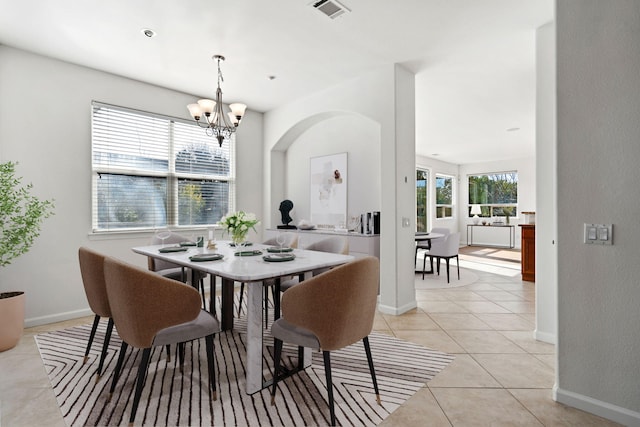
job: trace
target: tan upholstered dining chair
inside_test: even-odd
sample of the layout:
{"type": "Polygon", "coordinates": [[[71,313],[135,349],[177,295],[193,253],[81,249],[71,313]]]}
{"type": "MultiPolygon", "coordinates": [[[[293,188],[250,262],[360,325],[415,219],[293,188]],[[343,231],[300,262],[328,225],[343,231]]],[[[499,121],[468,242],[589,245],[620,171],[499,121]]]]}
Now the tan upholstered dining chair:
{"type": "Polygon", "coordinates": [[[122,344],[111,385],[110,394],[114,391],[123,363],[128,345],[143,350],[138,370],[134,397],[129,424],[133,424],[140,399],[148,367],[152,347],[178,344],[181,370],[184,362],[184,343],[205,337],[209,379],[213,400],[217,400],[214,361],[214,335],[220,331],[219,323],[211,314],[201,308],[199,294],[197,290],[148,271],[112,258],[106,258],[104,262],[104,273],[109,304],[112,308],[112,318],[122,340],[122,344]]]}
{"type": "Polygon", "coordinates": [[[85,292],[90,308],[95,314],[93,324],[83,360],[83,365],[87,362],[92,344],[101,318],[108,318],[108,322],[99,363],[96,373],[96,382],[100,378],[108,348],[114,324],[111,315],[111,310],[107,295],[103,267],[105,256],[91,249],[84,247],[80,247],[78,253],[80,269],[85,292]]]}
{"type": "Polygon", "coordinates": [[[274,340],[274,357],[275,361],[274,378],[272,389],[272,404],[274,404],[279,377],[283,342],[288,342],[299,346],[299,356],[303,347],[321,349],[323,354],[330,412],[331,425],[335,425],[335,415],[331,371],[330,352],[363,340],[365,350],[377,400],[380,405],[379,394],[368,337],[372,329],[377,301],[379,278],[379,260],[375,257],[365,257],[340,266],[300,283],[286,291],[282,297],[282,317],[274,322],[271,329],[274,340]]]}

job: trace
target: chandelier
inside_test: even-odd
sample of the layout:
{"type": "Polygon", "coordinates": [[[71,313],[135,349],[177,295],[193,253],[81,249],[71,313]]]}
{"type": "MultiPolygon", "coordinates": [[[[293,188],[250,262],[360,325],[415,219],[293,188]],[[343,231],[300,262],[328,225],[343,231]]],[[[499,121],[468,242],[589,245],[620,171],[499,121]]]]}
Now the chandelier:
{"type": "Polygon", "coordinates": [[[228,141],[231,136],[236,130],[246,110],[246,105],[239,103],[234,103],[229,105],[231,112],[224,113],[222,98],[222,93],[220,85],[224,80],[220,68],[220,62],[225,60],[225,57],[221,55],[215,55],[211,58],[217,61],[217,87],[215,100],[206,99],[202,99],[193,104],[189,104],[187,107],[191,115],[199,126],[206,129],[206,134],[215,137],[218,141],[221,148],[223,141],[228,141]]]}

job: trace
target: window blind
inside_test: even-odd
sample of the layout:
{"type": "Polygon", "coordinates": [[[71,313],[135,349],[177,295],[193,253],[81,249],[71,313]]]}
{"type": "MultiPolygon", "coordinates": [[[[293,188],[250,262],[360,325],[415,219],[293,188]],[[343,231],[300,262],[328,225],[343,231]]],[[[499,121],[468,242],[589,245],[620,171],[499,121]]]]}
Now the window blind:
{"type": "Polygon", "coordinates": [[[216,223],[221,217],[234,208],[235,192],[234,166],[235,136],[221,147],[197,125],[175,118],[94,102],[92,106],[92,163],[93,177],[92,196],[93,202],[92,217],[93,231],[101,232],[210,225],[216,223]]]}

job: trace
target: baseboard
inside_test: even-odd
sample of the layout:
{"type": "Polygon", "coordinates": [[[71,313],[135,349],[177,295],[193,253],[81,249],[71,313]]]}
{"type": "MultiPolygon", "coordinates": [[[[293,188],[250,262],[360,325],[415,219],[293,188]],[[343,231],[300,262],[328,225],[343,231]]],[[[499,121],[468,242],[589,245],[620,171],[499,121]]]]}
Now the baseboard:
{"type": "Polygon", "coordinates": [[[557,402],[579,409],[627,426],[633,426],[640,427],[640,413],[589,397],[559,388],[555,388],[555,398],[557,402]]]}
{"type": "Polygon", "coordinates": [[[88,316],[95,315],[89,308],[85,309],[67,312],[38,317],[33,318],[25,319],[25,327],[31,327],[64,321],[78,318],[88,316]]]}
{"type": "MultiPolygon", "coordinates": [[[[400,307],[396,307],[384,305],[378,302],[378,310],[384,314],[399,315],[414,309],[417,308],[417,303],[415,300],[405,305],[400,307]]],[[[379,297],[378,300],[379,302],[379,297]]]]}
{"type": "Polygon", "coordinates": [[[547,343],[551,344],[556,345],[556,335],[554,334],[543,332],[536,329],[533,333],[534,339],[547,343]]]}

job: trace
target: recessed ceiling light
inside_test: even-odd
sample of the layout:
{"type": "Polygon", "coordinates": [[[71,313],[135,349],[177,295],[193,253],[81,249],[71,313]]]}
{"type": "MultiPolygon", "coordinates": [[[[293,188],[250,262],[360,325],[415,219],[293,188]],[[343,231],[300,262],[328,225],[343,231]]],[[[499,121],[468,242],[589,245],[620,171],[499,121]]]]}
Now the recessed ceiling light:
{"type": "Polygon", "coordinates": [[[146,37],[151,38],[155,36],[156,35],[155,31],[151,29],[144,28],[140,30],[146,37]]]}
{"type": "Polygon", "coordinates": [[[276,78],[276,76],[274,75],[270,75],[266,77],[270,80],[275,80],[276,78]]]}
{"type": "Polygon", "coordinates": [[[506,129],[507,132],[513,132],[518,131],[521,129],[518,127],[514,127],[506,129]]]}

